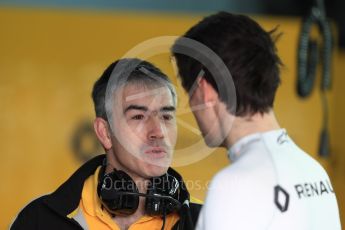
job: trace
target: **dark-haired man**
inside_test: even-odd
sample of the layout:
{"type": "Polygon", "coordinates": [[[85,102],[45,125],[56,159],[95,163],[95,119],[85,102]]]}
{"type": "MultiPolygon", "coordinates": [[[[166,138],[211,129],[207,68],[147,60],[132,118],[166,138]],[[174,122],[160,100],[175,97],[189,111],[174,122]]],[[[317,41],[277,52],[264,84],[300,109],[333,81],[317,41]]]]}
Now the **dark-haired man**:
{"type": "MultiPolygon", "coordinates": [[[[298,147],[278,123],[273,110],[274,99],[276,91],[280,83],[280,75],[279,70],[281,62],[277,54],[274,42],[272,38],[273,32],[265,32],[258,23],[246,16],[222,12],[205,18],[187,31],[184,37],[201,43],[217,54],[231,73],[236,92],[235,106],[226,94],[218,89],[224,88],[222,74],[214,74],[203,64],[197,61],[199,57],[189,57],[178,51],[184,46],[184,38],[178,39],[173,46],[172,51],[175,57],[184,89],[189,92],[191,108],[201,108],[193,112],[207,144],[211,147],[222,147],[227,148],[232,165],[222,170],[213,178],[198,222],[197,229],[239,229],[243,230],[262,229],[304,229],[341,229],[336,198],[329,177],[320,164],[298,147]],[[199,106],[203,104],[212,106],[199,106]]],[[[219,69],[218,73],[226,72],[219,69]]]]}
{"type": "Polygon", "coordinates": [[[109,66],[95,84],[92,93],[96,114],[94,129],[98,139],[106,151],[105,155],[98,156],[84,164],[63,184],[53,193],[39,198],[32,202],[21,211],[11,227],[12,230],[23,229],[51,230],[72,229],[121,230],[129,229],[133,230],[146,229],[193,229],[201,206],[190,202],[189,194],[180,175],[169,166],[171,161],[176,140],[176,125],[175,112],[177,96],[174,87],[164,73],[150,63],[137,59],[122,59],[109,66]]]}

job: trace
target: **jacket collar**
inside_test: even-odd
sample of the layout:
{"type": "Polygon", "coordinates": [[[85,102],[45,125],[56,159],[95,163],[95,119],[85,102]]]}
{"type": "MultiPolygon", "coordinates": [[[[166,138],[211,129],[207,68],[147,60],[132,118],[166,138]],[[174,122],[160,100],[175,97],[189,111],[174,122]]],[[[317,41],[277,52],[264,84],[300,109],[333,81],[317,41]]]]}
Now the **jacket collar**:
{"type": "Polygon", "coordinates": [[[77,208],[79,204],[84,183],[87,178],[94,173],[98,166],[102,165],[103,161],[105,158],[105,154],[97,156],[87,162],[83,165],[65,182],[55,191],[49,195],[44,200],[45,204],[62,216],[66,216],[77,208]]]}

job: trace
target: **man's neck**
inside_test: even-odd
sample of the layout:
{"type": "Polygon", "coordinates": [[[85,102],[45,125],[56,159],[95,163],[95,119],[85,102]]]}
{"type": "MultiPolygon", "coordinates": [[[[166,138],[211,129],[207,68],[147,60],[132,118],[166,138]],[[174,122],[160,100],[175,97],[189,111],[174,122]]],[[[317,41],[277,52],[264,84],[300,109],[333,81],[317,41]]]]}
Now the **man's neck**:
{"type": "Polygon", "coordinates": [[[129,227],[142,217],[145,213],[144,212],[144,206],[140,204],[144,204],[145,202],[145,201],[144,197],[140,197],[139,206],[137,210],[132,215],[126,216],[115,216],[113,219],[120,228],[121,230],[125,230],[129,229],[129,227]]]}
{"type": "Polygon", "coordinates": [[[257,133],[265,132],[273,130],[280,129],[280,127],[275,116],[273,111],[271,111],[263,114],[257,113],[243,117],[236,117],[233,122],[231,130],[224,142],[224,147],[229,148],[239,140],[244,137],[252,134],[257,133]]]}
{"type": "Polygon", "coordinates": [[[140,193],[146,193],[148,183],[148,179],[142,177],[128,170],[127,170],[118,163],[114,158],[113,154],[111,153],[107,153],[107,163],[105,172],[108,173],[112,172],[114,169],[119,170],[121,170],[128,174],[135,183],[140,193]]]}

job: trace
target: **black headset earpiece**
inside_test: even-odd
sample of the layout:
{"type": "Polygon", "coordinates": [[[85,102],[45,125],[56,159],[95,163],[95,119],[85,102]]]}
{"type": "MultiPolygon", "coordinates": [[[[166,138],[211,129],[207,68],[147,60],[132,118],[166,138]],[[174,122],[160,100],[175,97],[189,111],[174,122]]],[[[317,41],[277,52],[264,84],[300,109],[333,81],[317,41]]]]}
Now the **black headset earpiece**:
{"type": "Polygon", "coordinates": [[[102,167],[99,173],[99,177],[97,191],[103,207],[107,208],[107,211],[113,215],[118,215],[123,216],[130,215],[134,213],[138,207],[139,203],[139,196],[132,194],[138,194],[139,192],[137,187],[135,183],[128,174],[120,170],[114,169],[111,173],[105,174],[105,166],[102,167]]]}
{"type": "Polygon", "coordinates": [[[111,173],[105,174],[105,166],[103,165],[99,173],[97,192],[103,206],[107,211],[113,215],[119,215],[124,216],[133,214],[137,210],[139,203],[139,197],[142,196],[146,197],[145,206],[145,214],[153,216],[164,216],[173,212],[177,212],[181,208],[182,204],[189,200],[189,194],[184,184],[181,176],[171,168],[169,168],[167,173],[159,177],[151,178],[148,184],[147,193],[145,194],[139,193],[138,189],[135,183],[129,175],[123,171],[114,169],[111,173]]]}

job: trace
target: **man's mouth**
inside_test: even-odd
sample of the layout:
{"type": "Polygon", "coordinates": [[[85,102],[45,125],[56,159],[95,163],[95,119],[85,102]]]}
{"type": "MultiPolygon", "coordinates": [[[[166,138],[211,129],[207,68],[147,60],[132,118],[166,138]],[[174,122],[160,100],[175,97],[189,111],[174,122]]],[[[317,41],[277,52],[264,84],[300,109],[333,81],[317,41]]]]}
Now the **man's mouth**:
{"type": "Polygon", "coordinates": [[[151,147],[146,150],[143,152],[152,158],[162,158],[166,156],[167,154],[166,150],[164,148],[160,147],[151,147]]]}

